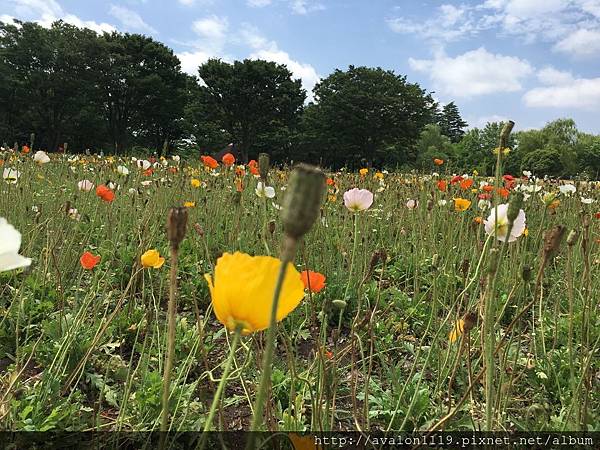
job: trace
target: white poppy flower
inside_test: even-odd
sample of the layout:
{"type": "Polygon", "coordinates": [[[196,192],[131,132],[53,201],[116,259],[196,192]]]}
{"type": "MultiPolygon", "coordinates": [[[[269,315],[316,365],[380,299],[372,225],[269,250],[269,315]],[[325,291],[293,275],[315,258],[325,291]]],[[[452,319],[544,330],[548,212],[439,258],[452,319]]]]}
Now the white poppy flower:
{"type": "Polygon", "coordinates": [[[574,185],[570,184],[567,184],[559,186],[559,191],[560,189],[561,194],[566,195],[571,195],[571,194],[576,192],[576,188],[574,185]]]}
{"type": "Polygon", "coordinates": [[[124,175],[124,176],[129,174],[129,172],[128,168],[122,165],[119,165],[117,168],[117,173],[121,174],[119,175],[124,175]]]}
{"type": "Polygon", "coordinates": [[[94,188],[94,184],[90,181],[86,179],[86,180],[79,181],[77,185],[78,185],[78,189],[81,191],[89,192],[90,191],[94,188]]]}
{"type": "Polygon", "coordinates": [[[510,231],[510,235],[508,235],[509,221],[507,216],[509,204],[501,204],[492,210],[487,220],[484,220],[485,230],[488,235],[495,235],[499,241],[514,242],[518,237],[522,235],[526,227],[526,221],[525,212],[521,209],[513,223],[513,227],[510,231]]]}
{"type": "Polygon", "coordinates": [[[256,195],[262,198],[264,197],[269,198],[274,198],[275,196],[275,191],[273,187],[269,186],[265,186],[262,182],[258,182],[256,189],[255,188],[256,195]]]}
{"type": "Polygon", "coordinates": [[[34,154],[33,159],[34,161],[39,164],[44,164],[50,162],[50,159],[48,155],[43,151],[38,151],[34,154]]]}
{"type": "Polygon", "coordinates": [[[374,198],[373,193],[368,190],[364,189],[353,188],[353,189],[347,191],[343,194],[344,202],[345,206],[351,211],[356,212],[362,211],[368,209],[372,205],[374,198]]]}
{"type": "Polygon", "coordinates": [[[3,179],[7,182],[12,184],[16,184],[21,174],[20,172],[15,169],[9,168],[5,168],[3,171],[3,179]]]}
{"type": "Polygon", "coordinates": [[[29,266],[31,263],[31,259],[23,257],[18,253],[21,245],[21,234],[13,226],[9,224],[5,218],[0,218],[0,272],[29,266]]]}

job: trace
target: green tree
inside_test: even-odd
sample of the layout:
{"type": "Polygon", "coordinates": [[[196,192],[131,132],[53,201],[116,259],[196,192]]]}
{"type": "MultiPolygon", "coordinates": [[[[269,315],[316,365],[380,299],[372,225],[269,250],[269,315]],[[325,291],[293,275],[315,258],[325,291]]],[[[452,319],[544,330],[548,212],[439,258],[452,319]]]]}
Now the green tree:
{"type": "Polygon", "coordinates": [[[416,145],[417,151],[417,167],[421,169],[430,169],[432,166],[434,158],[440,158],[446,161],[452,160],[451,156],[453,153],[453,147],[449,138],[441,133],[440,127],[436,124],[427,124],[424,128],[416,145]]]}
{"type": "Polygon", "coordinates": [[[240,152],[243,159],[247,160],[249,156],[256,157],[259,151],[258,143],[268,140],[272,149],[289,142],[291,132],[298,124],[306,95],[301,86],[301,81],[292,79],[292,74],[286,66],[262,60],[252,60],[236,61],[232,64],[216,59],[212,59],[199,67],[199,75],[205,85],[201,87],[200,108],[206,115],[207,120],[216,124],[230,136],[240,152]]]}
{"type": "Polygon", "coordinates": [[[351,66],[345,71],[337,70],[314,87],[315,104],[307,112],[303,125],[304,136],[301,148],[311,146],[320,150],[325,164],[335,166],[363,164],[367,162],[375,165],[412,163],[416,160],[415,145],[424,126],[432,121],[437,106],[431,97],[417,84],[407,83],[406,77],[378,68],[357,67],[351,66]]]}
{"type": "Polygon", "coordinates": [[[460,142],[465,133],[465,129],[469,124],[463,120],[457,107],[453,101],[443,106],[441,113],[438,116],[438,124],[441,130],[441,133],[446,136],[454,143],[460,142]]]}
{"type": "MultiPolygon", "coordinates": [[[[486,124],[483,129],[475,128],[469,130],[455,147],[456,153],[456,164],[465,171],[477,170],[481,174],[492,175],[496,164],[496,155],[494,155],[493,150],[498,147],[499,137],[504,124],[500,122],[491,122],[486,124]]],[[[504,173],[510,172],[510,168],[507,167],[512,154],[512,151],[505,163],[504,173]]],[[[512,150],[514,147],[514,138],[511,134],[508,145],[512,150]]]]}

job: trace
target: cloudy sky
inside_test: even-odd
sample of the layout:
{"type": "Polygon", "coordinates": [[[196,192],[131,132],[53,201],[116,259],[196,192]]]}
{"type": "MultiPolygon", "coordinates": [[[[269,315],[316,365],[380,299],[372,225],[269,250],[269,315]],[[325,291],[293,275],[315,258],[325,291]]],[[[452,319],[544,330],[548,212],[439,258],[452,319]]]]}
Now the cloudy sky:
{"type": "Polygon", "coordinates": [[[537,128],[556,118],[573,117],[581,130],[600,134],[600,0],[465,0],[461,1],[377,0],[96,0],[0,0],[0,20],[8,21],[13,17],[47,24],[57,19],[101,31],[115,30],[148,34],[174,49],[186,72],[195,73],[197,66],[211,56],[225,59],[262,58],[286,64],[309,92],[319,79],[336,69],[354,65],[380,66],[407,75],[409,81],[418,82],[444,104],[454,100],[471,126],[480,126],[491,120],[513,119],[519,129],[537,128]]]}

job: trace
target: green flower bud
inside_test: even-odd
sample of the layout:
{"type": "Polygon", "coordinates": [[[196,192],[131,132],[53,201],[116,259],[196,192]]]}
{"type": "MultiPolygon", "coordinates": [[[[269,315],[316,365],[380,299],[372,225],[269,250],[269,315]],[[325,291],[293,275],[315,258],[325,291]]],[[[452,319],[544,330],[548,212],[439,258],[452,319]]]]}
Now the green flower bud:
{"type": "Polygon", "coordinates": [[[262,180],[265,181],[267,177],[270,167],[270,156],[266,153],[260,153],[258,158],[259,168],[259,173],[262,180]]]}
{"type": "Polygon", "coordinates": [[[511,201],[510,201],[507,213],[507,217],[510,222],[514,222],[518,215],[521,209],[523,202],[524,196],[522,192],[518,192],[518,193],[514,195],[511,201]]]}

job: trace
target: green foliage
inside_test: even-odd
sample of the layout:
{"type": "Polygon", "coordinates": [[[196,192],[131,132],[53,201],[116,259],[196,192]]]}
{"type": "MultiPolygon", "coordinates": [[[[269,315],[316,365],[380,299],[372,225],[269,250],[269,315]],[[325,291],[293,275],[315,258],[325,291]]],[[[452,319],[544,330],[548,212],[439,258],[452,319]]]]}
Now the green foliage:
{"type": "Polygon", "coordinates": [[[469,125],[463,120],[457,107],[453,101],[443,106],[442,110],[439,114],[437,122],[443,135],[449,138],[451,142],[455,143],[460,142],[465,133],[464,129],[469,125]]]}

